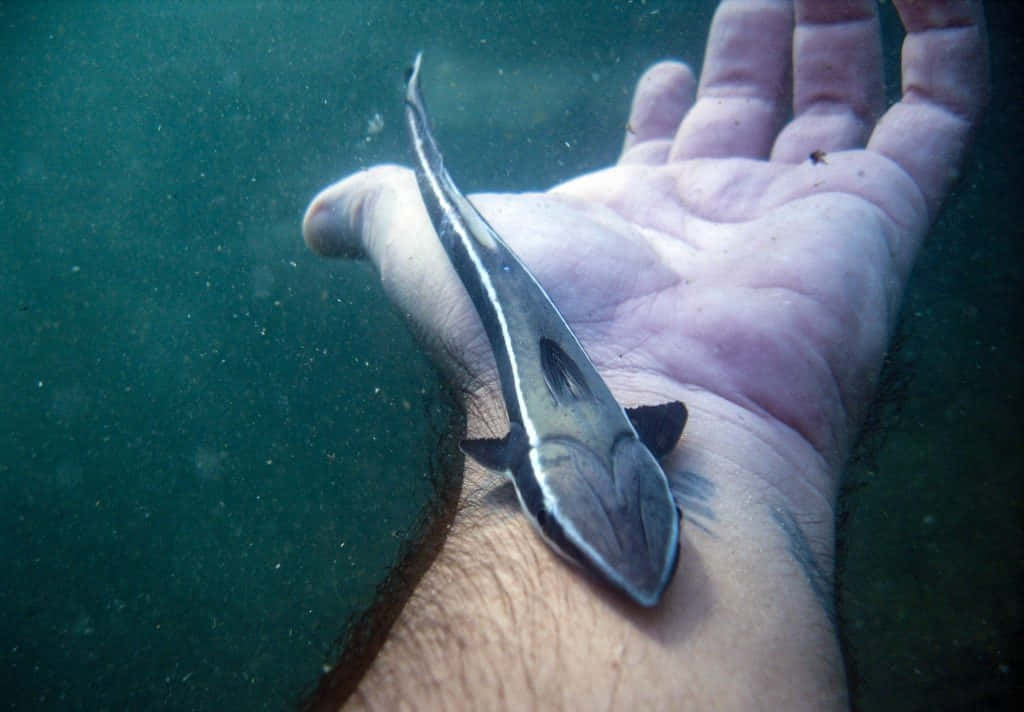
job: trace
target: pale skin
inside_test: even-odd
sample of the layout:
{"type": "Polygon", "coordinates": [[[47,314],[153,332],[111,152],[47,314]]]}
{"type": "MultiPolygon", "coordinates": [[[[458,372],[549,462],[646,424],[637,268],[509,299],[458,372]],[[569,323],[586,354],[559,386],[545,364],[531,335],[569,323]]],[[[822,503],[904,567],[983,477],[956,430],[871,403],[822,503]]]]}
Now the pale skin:
{"type": "MultiPolygon", "coordinates": [[[[885,107],[876,1],[723,1],[715,16],[699,81],[685,65],[668,61],[651,67],[638,82],[619,163],[540,193],[473,196],[473,201],[547,289],[623,406],[684,400],[691,413],[684,437],[663,463],[668,475],[687,481],[679,569],[658,607],[645,611],[625,601],[551,552],[520,513],[490,495],[503,480],[467,462],[460,507],[445,543],[413,594],[348,706],[354,709],[844,709],[849,703],[831,606],[834,508],[841,470],[871,399],[908,275],[927,230],[951,185],[987,97],[986,53],[981,4],[951,0],[895,1],[908,34],[902,49],[902,99],[885,107]]],[[[321,255],[370,258],[392,300],[430,344],[470,370],[451,369],[467,392],[468,437],[502,435],[506,424],[489,350],[481,326],[429,223],[410,169],[378,165],[323,190],[308,210],[303,228],[307,243],[321,255]]]]}

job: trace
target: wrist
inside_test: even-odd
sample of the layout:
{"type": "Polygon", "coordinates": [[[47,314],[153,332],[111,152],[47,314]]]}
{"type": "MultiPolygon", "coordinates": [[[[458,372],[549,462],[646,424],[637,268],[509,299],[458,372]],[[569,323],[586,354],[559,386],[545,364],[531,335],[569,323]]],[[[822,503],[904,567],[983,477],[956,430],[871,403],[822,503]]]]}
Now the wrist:
{"type": "MultiPolygon", "coordinates": [[[[831,546],[831,519],[820,511],[827,498],[827,470],[811,449],[782,438],[767,425],[712,396],[691,393],[691,425],[681,445],[665,461],[669,472],[689,471],[711,484],[703,514],[684,517],[679,570],[660,605],[649,611],[631,605],[555,555],[532,530],[502,477],[468,464],[458,513],[442,552],[414,594],[352,702],[394,707],[414,699],[422,708],[570,707],[643,705],[654,709],[716,698],[718,708],[793,707],[814,698],[842,707],[844,685],[838,647],[818,586],[827,585],[828,565],[830,551],[810,552],[807,540],[831,546]],[[818,521],[822,531],[796,533],[789,524],[818,521]],[[801,473],[796,486],[778,475],[784,471],[801,473]],[[752,471],[749,463],[762,463],[762,471],[752,471]]],[[[500,400],[477,397],[469,407],[468,436],[501,436],[504,425],[500,400]]]]}

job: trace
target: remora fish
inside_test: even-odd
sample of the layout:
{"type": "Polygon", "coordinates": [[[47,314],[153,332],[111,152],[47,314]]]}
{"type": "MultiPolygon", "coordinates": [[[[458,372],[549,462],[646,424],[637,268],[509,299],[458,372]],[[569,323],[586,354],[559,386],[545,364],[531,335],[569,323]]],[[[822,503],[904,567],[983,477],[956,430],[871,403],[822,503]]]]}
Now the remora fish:
{"type": "Polygon", "coordinates": [[[462,450],[484,466],[507,474],[512,480],[523,509],[544,538],[562,555],[590,571],[643,606],[655,606],[674,573],[678,559],[679,515],[665,474],[655,458],[669,452],[680,437],[688,412],[680,401],[623,411],[543,288],[451,180],[431,131],[419,86],[420,53],[407,76],[405,116],[418,166],[416,173],[420,192],[440,241],[479,314],[495,356],[510,426],[505,438],[463,441],[462,450]]]}

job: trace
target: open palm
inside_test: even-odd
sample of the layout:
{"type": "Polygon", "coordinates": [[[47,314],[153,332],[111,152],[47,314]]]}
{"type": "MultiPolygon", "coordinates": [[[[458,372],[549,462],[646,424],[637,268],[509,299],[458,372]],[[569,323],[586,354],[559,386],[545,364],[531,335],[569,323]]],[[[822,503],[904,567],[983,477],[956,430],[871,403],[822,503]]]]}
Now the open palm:
{"type": "MultiPolygon", "coordinates": [[[[903,99],[885,111],[876,2],[796,3],[796,19],[791,4],[725,1],[715,16],[699,87],[687,67],[677,63],[656,64],[639,82],[620,163],[539,194],[475,195],[473,202],[538,277],[615,391],[629,400],[683,398],[695,392],[708,392],[799,435],[830,464],[839,466],[867,405],[916,250],[950,183],[984,99],[985,48],[978,16],[970,4],[945,3],[926,14],[915,2],[898,3],[908,35],[903,52],[903,99]]],[[[432,232],[409,170],[384,165],[348,178],[320,193],[308,210],[303,232],[312,248],[326,255],[370,256],[392,298],[429,338],[446,343],[468,364],[489,363],[487,346],[471,305],[432,232]]]]}

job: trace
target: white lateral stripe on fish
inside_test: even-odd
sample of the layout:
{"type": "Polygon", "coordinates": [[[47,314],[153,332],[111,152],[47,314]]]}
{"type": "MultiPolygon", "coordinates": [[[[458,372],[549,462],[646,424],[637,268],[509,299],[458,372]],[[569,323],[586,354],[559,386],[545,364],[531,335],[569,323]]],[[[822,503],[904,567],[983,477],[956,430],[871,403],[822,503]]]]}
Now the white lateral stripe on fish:
{"type": "Polygon", "coordinates": [[[506,473],[513,482],[522,508],[538,531],[563,556],[590,571],[643,606],[655,606],[674,573],[678,557],[679,515],[665,475],[655,458],[669,452],[677,442],[687,419],[686,407],[679,402],[622,410],[582,347],[539,283],[461,192],[449,175],[430,129],[418,82],[421,60],[419,53],[408,76],[405,115],[417,164],[417,183],[435,231],[480,317],[495,356],[510,426],[505,438],[463,441],[462,450],[486,467],[506,473]]]}

